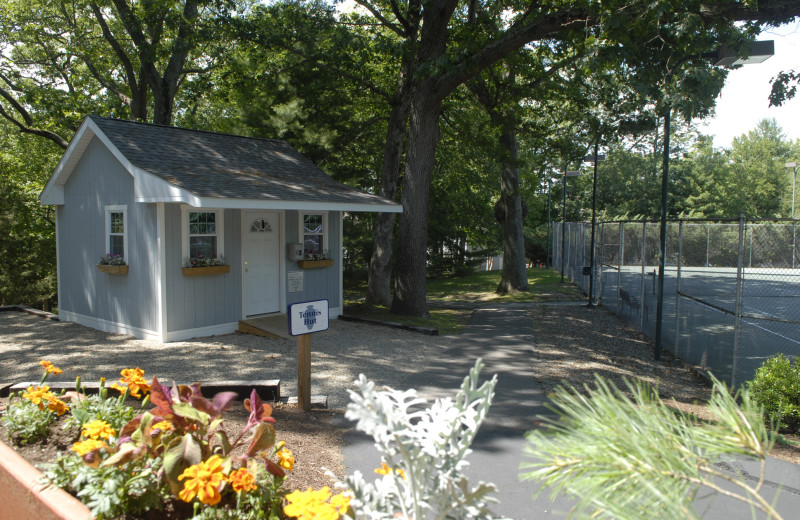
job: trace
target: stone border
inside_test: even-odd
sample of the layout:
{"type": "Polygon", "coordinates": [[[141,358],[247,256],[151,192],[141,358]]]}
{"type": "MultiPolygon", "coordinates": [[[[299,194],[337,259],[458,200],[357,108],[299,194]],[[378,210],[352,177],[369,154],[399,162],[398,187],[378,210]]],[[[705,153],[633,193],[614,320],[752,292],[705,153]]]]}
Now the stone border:
{"type": "Polygon", "coordinates": [[[438,336],[440,331],[436,328],[421,327],[410,325],[393,322],[389,322],[357,317],[348,315],[340,314],[338,319],[345,321],[356,322],[393,328],[401,329],[433,336],[438,336]]]}

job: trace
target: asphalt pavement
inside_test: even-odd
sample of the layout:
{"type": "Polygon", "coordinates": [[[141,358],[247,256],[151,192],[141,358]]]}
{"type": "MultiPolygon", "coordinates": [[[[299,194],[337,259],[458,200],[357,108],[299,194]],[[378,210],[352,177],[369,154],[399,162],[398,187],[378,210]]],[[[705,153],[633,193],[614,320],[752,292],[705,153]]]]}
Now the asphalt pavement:
{"type": "MultiPolygon", "coordinates": [[[[498,376],[494,403],[473,445],[466,473],[471,483],[492,482],[499,488],[495,496],[499,502],[492,509],[498,516],[517,519],[566,518],[572,501],[561,495],[552,500],[548,489],[534,500],[532,496],[537,490],[536,483],[520,481],[520,464],[524,459],[525,432],[534,427],[538,415],[553,415],[545,406],[546,396],[534,379],[532,369],[533,333],[529,310],[531,304],[501,304],[476,310],[470,323],[460,337],[460,341],[428,366],[422,366],[407,382],[407,388],[416,388],[420,395],[430,400],[455,393],[478,357],[482,358],[485,364],[480,380],[498,376]]],[[[785,519],[800,519],[800,466],[769,458],[763,493],[771,502],[777,493],[776,508],[785,519]]],[[[344,460],[349,473],[359,470],[368,478],[380,464],[380,457],[370,437],[354,430],[345,435],[344,460]]],[[[750,509],[739,502],[719,494],[701,491],[695,504],[695,509],[707,519],[724,520],[765,518],[765,514],[752,516],[750,509]]],[[[738,473],[748,480],[757,479],[761,467],[756,462],[735,460],[719,464],[718,468],[731,474],[738,473]]]]}

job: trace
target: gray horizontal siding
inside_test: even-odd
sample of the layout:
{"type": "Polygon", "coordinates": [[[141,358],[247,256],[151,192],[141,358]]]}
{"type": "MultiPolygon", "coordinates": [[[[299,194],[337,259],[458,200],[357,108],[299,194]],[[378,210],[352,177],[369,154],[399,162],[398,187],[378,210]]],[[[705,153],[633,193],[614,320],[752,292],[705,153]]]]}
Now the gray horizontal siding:
{"type": "Polygon", "coordinates": [[[157,218],[155,205],[134,202],[133,178],[103,145],[97,139],[93,139],[67,181],[64,190],[64,205],[57,208],[59,240],[58,244],[61,309],[82,315],[149,331],[158,330],[157,303],[155,285],[158,255],[156,250],[157,218]],[[130,269],[128,275],[116,275],[98,272],[96,266],[100,257],[106,253],[105,208],[109,205],[127,205],[127,232],[126,259],[130,269]]]}
{"type": "MultiPolygon", "coordinates": [[[[333,266],[316,269],[299,269],[297,262],[287,261],[286,267],[287,275],[287,305],[305,301],[324,299],[329,300],[329,308],[341,307],[340,292],[341,253],[340,232],[341,221],[339,212],[328,212],[328,229],[327,238],[328,244],[327,248],[334,261],[333,266]],[[303,292],[288,292],[288,271],[302,271],[304,279],[303,292]]],[[[299,212],[286,212],[286,243],[300,243],[299,212]]]]}
{"type": "Polygon", "coordinates": [[[242,318],[241,221],[239,210],[224,210],[224,255],[226,263],[231,265],[230,273],[204,276],[183,276],[181,269],[183,264],[182,251],[183,234],[181,219],[181,204],[165,204],[165,219],[167,331],[172,332],[201,328],[235,322],[242,318]]]}

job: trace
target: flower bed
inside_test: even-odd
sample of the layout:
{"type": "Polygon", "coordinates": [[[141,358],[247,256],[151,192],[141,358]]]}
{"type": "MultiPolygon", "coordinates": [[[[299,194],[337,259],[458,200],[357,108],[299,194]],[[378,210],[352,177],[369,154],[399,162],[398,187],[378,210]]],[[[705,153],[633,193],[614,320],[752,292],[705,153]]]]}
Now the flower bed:
{"type": "Polygon", "coordinates": [[[157,518],[174,519],[195,517],[234,518],[287,518],[282,511],[284,491],[282,486],[294,465],[294,456],[282,442],[276,442],[272,406],[262,402],[254,391],[245,401],[235,401],[235,394],[222,392],[209,401],[199,394],[199,385],[165,387],[154,378],[152,383],[145,382],[141,369],[123,369],[121,381],[107,387],[101,382],[99,395],[87,396],[78,382],[76,391],[54,395],[45,384],[47,375],[61,371],[48,363],[43,381],[10,399],[2,421],[9,442],[25,445],[38,442],[51,448],[47,462],[56,462],[43,468],[46,477],[85,501],[99,519],[119,516],[123,512],[131,518],[148,518],[157,510],[157,518]],[[46,422],[44,441],[36,441],[36,428],[21,427],[32,416],[38,416],[46,422]],[[242,405],[243,412],[234,411],[232,422],[222,418],[221,413],[236,404],[242,405]],[[197,462],[184,460],[193,454],[200,456],[197,462]],[[267,516],[253,516],[247,511],[260,511],[267,516]],[[119,397],[108,396],[112,389],[119,390],[119,397]],[[132,400],[130,396],[142,398],[149,393],[143,401],[132,400]],[[83,485],[74,486],[76,480],[84,480],[83,485]],[[176,481],[170,482],[170,470],[176,481]]]}

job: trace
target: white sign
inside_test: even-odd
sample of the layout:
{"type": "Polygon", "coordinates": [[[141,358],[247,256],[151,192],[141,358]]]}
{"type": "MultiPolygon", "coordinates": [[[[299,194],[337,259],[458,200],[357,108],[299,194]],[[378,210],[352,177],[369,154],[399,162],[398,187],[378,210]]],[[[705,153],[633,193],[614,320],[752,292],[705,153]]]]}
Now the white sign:
{"type": "Polygon", "coordinates": [[[328,329],[329,323],[329,307],[328,300],[319,300],[290,304],[287,313],[289,318],[289,331],[291,335],[295,336],[324,331],[328,329]]]}
{"type": "Polygon", "coordinates": [[[303,271],[288,271],[288,292],[302,292],[304,283],[303,271]]]}

